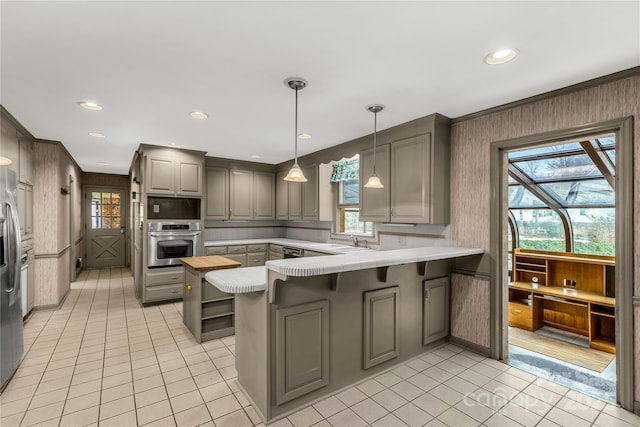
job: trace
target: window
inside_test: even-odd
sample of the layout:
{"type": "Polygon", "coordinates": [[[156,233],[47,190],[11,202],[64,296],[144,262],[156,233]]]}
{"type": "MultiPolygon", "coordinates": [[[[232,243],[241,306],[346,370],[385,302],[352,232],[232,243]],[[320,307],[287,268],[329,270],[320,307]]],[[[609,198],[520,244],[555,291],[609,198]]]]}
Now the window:
{"type": "Polygon", "coordinates": [[[333,164],[334,170],[331,181],[338,184],[339,188],[338,201],[338,207],[337,229],[338,233],[361,235],[373,235],[373,223],[360,221],[359,214],[359,156],[355,156],[354,158],[333,164]]]}
{"type": "Polygon", "coordinates": [[[91,192],[91,225],[92,229],[115,229],[120,228],[121,224],[120,210],[121,208],[121,196],[119,192],[109,193],[111,192],[91,192]]]}

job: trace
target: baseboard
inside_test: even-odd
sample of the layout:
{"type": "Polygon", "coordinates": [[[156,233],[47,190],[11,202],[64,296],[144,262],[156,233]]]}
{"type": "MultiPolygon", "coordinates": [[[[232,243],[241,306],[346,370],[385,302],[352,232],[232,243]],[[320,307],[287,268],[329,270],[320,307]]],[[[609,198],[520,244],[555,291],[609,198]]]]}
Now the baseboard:
{"type": "Polygon", "coordinates": [[[53,304],[38,306],[34,306],[32,309],[33,312],[38,311],[45,311],[56,310],[61,308],[70,292],[71,289],[69,287],[58,304],[53,304]]]}
{"type": "Polygon", "coordinates": [[[634,412],[635,414],[640,416],[640,401],[634,401],[634,412]]]}
{"type": "Polygon", "coordinates": [[[450,342],[484,356],[489,358],[491,354],[491,349],[480,345],[454,336],[449,337],[450,342]]]}

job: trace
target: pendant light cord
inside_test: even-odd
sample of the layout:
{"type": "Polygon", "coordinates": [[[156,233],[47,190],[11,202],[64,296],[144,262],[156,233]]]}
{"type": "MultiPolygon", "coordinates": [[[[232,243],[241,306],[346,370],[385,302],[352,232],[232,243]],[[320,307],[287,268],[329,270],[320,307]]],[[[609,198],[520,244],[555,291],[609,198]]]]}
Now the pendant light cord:
{"type": "Polygon", "coordinates": [[[374,112],[374,143],[373,162],[373,174],[375,177],[376,173],[376,147],[377,139],[376,141],[377,127],[377,112],[374,112]]]}
{"type": "Polygon", "coordinates": [[[298,164],[297,159],[297,150],[298,130],[297,132],[298,126],[298,91],[298,87],[296,87],[295,90],[295,125],[294,130],[295,128],[294,138],[295,144],[294,142],[295,150],[295,157],[294,164],[296,165],[298,164]]]}

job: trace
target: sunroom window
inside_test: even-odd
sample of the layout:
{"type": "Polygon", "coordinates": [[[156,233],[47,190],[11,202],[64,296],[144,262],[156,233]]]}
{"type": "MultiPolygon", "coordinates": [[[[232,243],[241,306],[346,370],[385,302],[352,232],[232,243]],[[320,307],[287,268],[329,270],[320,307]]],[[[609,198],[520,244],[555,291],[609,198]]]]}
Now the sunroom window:
{"type": "Polygon", "coordinates": [[[509,152],[509,221],[515,222],[514,227],[515,232],[514,247],[552,251],[565,251],[569,248],[578,253],[606,255],[615,255],[614,231],[615,227],[615,135],[604,135],[595,138],[513,152],[509,152]]]}

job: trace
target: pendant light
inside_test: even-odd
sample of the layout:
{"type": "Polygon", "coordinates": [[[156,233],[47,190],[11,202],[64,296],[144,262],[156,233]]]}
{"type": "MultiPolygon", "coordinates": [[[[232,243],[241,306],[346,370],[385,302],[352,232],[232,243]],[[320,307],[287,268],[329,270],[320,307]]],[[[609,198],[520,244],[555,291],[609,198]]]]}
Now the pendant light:
{"type": "Polygon", "coordinates": [[[379,178],[376,174],[376,154],[377,132],[377,114],[384,109],[384,105],[371,105],[366,107],[367,110],[374,113],[374,136],[373,159],[373,174],[368,180],[364,187],[369,188],[381,189],[385,187],[384,186],[379,178]]]}
{"type": "Polygon", "coordinates": [[[294,164],[284,179],[285,181],[298,182],[308,182],[297,162],[297,152],[298,130],[297,126],[298,124],[298,91],[306,87],[307,81],[300,78],[289,78],[285,80],[285,84],[290,88],[295,90],[295,132],[294,136],[295,146],[295,151],[294,164]]]}

